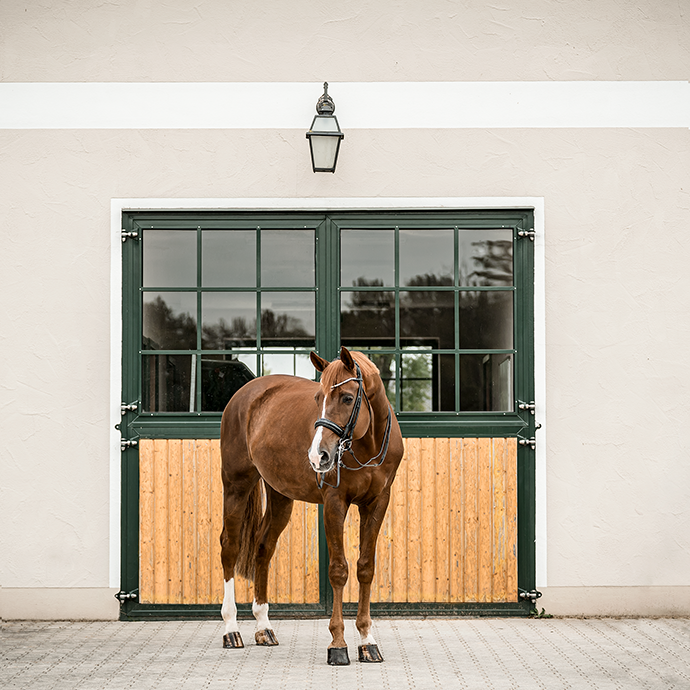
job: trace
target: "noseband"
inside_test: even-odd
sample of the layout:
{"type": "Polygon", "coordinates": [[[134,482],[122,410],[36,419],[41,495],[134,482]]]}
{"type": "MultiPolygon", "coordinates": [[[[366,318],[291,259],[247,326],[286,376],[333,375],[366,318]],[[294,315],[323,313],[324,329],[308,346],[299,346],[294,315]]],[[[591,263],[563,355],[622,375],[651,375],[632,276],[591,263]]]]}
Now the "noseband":
{"type": "Polygon", "coordinates": [[[355,376],[333,385],[331,390],[351,381],[357,381],[358,389],[354,404],[349,418],[344,427],[324,417],[317,419],[313,428],[324,427],[334,432],[339,438],[336,463],[337,471],[337,480],[335,484],[331,484],[325,481],[323,473],[317,473],[317,483],[320,489],[325,485],[338,488],[340,481],[340,467],[350,470],[357,470],[367,467],[379,467],[385,459],[390,439],[391,423],[392,418],[390,404],[388,408],[388,418],[381,449],[378,454],[365,462],[361,462],[352,451],[353,435],[360,411],[363,396],[367,404],[371,418],[373,414],[369,400],[363,387],[363,379],[359,365],[355,361],[355,376]],[[345,452],[349,453],[357,463],[358,467],[350,467],[344,464],[342,457],[345,452]]]}

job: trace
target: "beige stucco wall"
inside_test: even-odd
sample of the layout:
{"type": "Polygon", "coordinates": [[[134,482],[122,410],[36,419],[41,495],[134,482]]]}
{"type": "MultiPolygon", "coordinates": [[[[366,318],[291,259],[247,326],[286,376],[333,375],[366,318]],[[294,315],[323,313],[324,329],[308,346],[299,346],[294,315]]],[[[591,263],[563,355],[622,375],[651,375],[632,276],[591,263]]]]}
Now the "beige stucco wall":
{"type": "MultiPolygon", "coordinates": [[[[689,337],[690,132],[686,129],[346,130],[346,138],[337,175],[315,175],[309,170],[304,130],[89,130],[0,131],[0,253],[2,264],[0,351],[2,496],[0,502],[0,601],[25,602],[4,615],[37,615],[30,590],[82,588],[89,593],[89,617],[115,615],[108,586],[110,316],[110,203],[112,198],[363,197],[541,197],[545,198],[548,592],[555,609],[571,614],[595,600],[601,612],[628,613],[645,588],[659,588],[657,612],[690,611],[690,442],[690,361],[685,352],[689,337]]],[[[15,3],[0,7],[0,79],[6,81],[331,80],[687,79],[690,50],[688,18],[675,3],[508,2],[506,10],[459,3],[263,3],[217,2],[200,3],[72,3],[52,9],[15,3]]],[[[70,615],[69,604],[50,615],[70,615]]]]}

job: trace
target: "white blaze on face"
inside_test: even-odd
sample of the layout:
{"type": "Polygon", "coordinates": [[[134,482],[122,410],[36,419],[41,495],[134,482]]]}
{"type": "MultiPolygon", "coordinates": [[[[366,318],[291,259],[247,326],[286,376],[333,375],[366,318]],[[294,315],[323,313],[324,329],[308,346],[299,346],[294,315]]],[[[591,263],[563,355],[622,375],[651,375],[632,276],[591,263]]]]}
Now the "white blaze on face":
{"type": "MultiPolygon", "coordinates": [[[[319,426],[316,430],[308,455],[311,466],[316,471],[318,471],[320,466],[320,453],[319,449],[322,439],[323,431],[323,427],[319,426]]],[[[322,408],[321,417],[325,417],[326,409],[326,399],[324,396],[323,410],[322,408]]]]}
{"type": "Polygon", "coordinates": [[[237,620],[237,609],[235,600],[234,577],[228,581],[224,581],[224,596],[221,610],[221,614],[225,624],[225,634],[239,632],[237,620]]]}

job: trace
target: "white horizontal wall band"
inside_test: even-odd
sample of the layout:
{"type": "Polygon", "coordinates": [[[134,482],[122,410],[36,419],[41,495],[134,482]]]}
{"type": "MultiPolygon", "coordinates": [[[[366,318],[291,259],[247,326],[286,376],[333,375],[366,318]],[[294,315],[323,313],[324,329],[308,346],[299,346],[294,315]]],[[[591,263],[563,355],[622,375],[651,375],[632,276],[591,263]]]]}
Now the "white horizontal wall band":
{"type": "MultiPolygon", "coordinates": [[[[342,129],[493,128],[592,128],[597,127],[690,128],[690,83],[681,81],[635,82],[572,81],[568,82],[364,82],[331,83],[329,90],[337,106],[336,112],[342,129]]],[[[0,129],[299,129],[308,130],[323,85],[316,83],[0,83],[0,129]]]]}

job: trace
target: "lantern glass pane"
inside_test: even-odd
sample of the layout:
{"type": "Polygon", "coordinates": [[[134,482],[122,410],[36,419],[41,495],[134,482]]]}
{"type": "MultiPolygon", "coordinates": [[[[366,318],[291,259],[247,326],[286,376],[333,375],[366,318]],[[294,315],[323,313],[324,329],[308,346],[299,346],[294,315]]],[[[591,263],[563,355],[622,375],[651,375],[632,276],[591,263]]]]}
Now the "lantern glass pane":
{"type": "Polygon", "coordinates": [[[312,149],[313,165],[315,169],[327,169],[329,170],[334,168],[336,156],[340,139],[334,136],[321,136],[313,134],[310,139],[310,144],[312,149]]]}

